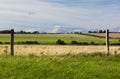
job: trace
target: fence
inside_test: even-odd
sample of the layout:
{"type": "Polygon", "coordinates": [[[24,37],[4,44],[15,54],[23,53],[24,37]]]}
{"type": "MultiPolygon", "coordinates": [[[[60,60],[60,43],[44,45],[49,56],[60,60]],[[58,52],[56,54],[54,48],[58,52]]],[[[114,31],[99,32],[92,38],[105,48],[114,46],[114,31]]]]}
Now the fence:
{"type": "MultiPolygon", "coordinates": [[[[49,43],[50,42],[54,40],[55,39],[51,37],[56,34],[51,34],[47,35],[49,34],[44,34],[39,36],[39,33],[37,36],[35,33],[33,38],[31,35],[32,34],[24,34],[26,35],[21,37],[21,34],[16,34],[18,35],[14,34],[14,29],[12,29],[10,33],[11,33],[11,37],[9,38],[11,38],[10,45],[10,55],[13,56],[14,56],[14,51],[18,50],[19,49],[14,49],[14,47],[17,43],[17,45],[21,44],[19,45],[24,44],[34,45],[33,44],[37,45],[35,44],[39,45],[40,44],[41,45],[40,41],[39,43],[38,40],[41,41],[45,42],[47,38],[48,41],[49,39],[48,45],[49,43]],[[31,38],[29,40],[31,41],[28,41],[25,37],[31,38]],[[18,41],[19,39],[21,39],[22,37],[22,40],[22,42],[18,41]],[[43,39],[39,40],[39,38],[41,38],[44,37],[43,39]],[[24,41],[23,41],[25,39],[27,41],[24,41]],[[13,36],[16,35],[16,37],[13,36]],[[17,42],[16,39],[17,39],[18,39],[17,42]],[[31,40],[32,39],[34,40],[31,40]]],[[[106,30],[106,47],[107,55],[111,54],[110,53],[109,50],[110,52],[109,45],[110,47],[109,42],[109,30],[106,30]]],[[[83,44],[81,45],[85,44],[86,45],[86,43],[77,43],[79,42],[75,41],[74,37],[75,38],[79,39],[75,36],[69,36],[69,39],[73,40],[72,43],[73,44],[78,45],[83,44]]],[[[61,39],[61,38],[56,37],[54,38],[59,40],[56,40],[56,43],[59,44],[65,44],[67,43],[62,40],[61,39]]],[[[66,47],[65,46],[61,49],[58,50],[61,51],[62,53],[62,51],[67,49],[67,51],[71,52],[72,48],[66,47]]],[[[41,48],[43,49],[42,51],[39,46],[37,47],[34,46],[34,49],[35,47],[37,52],[37,50],[42,52],[40,52],[41,54],[45,51],[43,51],[45,48],[46,47],[41,48]]],[[[51,47],[47,46],[49,47],[48,52],[52,50],[56,50],[55,47],[51,47]]],[[[27,49],[28,48],[24,46],[26,48],[26,51],[29,51],[31,49],[27,49]]],[[[92,40],[90,44],[92,44],[92,46],[94,42],[92,40]]],[[[68,41],[70,41],[66,38],[68,37],[63,38],[68,41]]],[[[56,46],[58,49],[60,47],[58,44],[58,47],[56,46]]],[[[75,50],[79,49],[78,48],[75,48],[75,50]]],[[[80,38],[82,37],[78,38],[81,39],[85,37],[80,38]]],[[[79,51],[79,50],[75,52],[78,52],[79,54],[79,51]]],[[[81,49],[81,50],[85,50],[83,49],[85,48],[81,49]]],[[[105,40],[103,37],[104,41],[105,41],[105,40]]],[[[86,47],[87,49],[87,46],[85,46],[86,47]]],[[[20,48],[19,50],[21,50],[20,48]]]]}
{"type": "MultiPolygon", "coordinates": [[[[11,32],[11,56],[14,56],[14,29],[12,29],[11,32]]],[[[107,28],[106,33],[106,45],[107,53],[109,56],[109,30],[107,28]]]]}

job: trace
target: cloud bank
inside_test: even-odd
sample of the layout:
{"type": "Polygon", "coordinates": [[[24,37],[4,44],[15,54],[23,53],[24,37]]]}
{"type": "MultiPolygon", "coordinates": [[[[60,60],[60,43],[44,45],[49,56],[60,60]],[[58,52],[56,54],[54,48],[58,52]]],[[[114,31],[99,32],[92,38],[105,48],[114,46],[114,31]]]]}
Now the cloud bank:
{"type": "Polygon", "coordinates": [[[61,28],[59,27],[64,27],[62,28],[64,31],[64,28],[80,28],[77,30],[81,30],[81,28],[88,29],[102,29],[119,27],[120,25],[120,5],[120,1],[118,0],[0,0],[0,29],[9,29],[13,28],[16,30],[37,30],[41,32],[45,31],[50,32],[59,32],[61,28]]]}

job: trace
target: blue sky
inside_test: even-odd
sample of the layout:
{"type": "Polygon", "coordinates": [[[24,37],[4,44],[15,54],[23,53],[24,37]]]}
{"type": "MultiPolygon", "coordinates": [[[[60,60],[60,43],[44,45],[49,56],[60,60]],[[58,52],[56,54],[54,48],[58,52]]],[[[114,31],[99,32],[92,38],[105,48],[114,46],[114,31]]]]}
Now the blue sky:
{"type": "MultiPolygon", "coordinates": [[[[120,27],[120,4],[120,0],[0,0],[0,28],[1,30],[5,29],[9,29],[14,28],[14,29],[20,31],[18,30],[32,31],[37,30],[41,32],[62,32],[67,31],[65,32],[76,31],[82,31],[85,29],[89,30],[100,29],[110,29],[120,27]]],[[[118,32],[120,30],[119,28],[118,32]]]]}

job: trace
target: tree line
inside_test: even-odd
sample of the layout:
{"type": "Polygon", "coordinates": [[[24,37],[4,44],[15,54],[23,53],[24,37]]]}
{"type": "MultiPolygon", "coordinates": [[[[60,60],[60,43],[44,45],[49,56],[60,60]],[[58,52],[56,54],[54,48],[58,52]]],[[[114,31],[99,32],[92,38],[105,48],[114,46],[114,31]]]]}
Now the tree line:
{"type": "MultiPolygon", "coordinates": [[[[65,34],[63,33],[53,33],[41,32],[38,31],[28,32],[22,30],[20,31],[16,31],[13,33],[18,34],[65,34]]],[[[11,32],[11,30],[2,30],[1,32],[0,30],[0,34],[10,34],[11,32]]],[[[70,34],[82,34],[82,32],[69,32],[71,33],[67,33],[70,34]]]]}
{"type": "MultiPolygon", "coordinates": [[[[37,31],[30,32],[22,31],[23,30],[14,32],[16,34],[39,34],[41,32],[37,31]]],[[[1,34],[10,34],[11,32],[11,30],[4,30],[0,31],[1,34]]],[[[47,32],[42,32],[45,33],[47,32]]]]}
{"type": "Polygon", "coordinates": [[[106,30],[99,30],[97,31],[88,31],[88,33],[106,33],[106,30]]]}

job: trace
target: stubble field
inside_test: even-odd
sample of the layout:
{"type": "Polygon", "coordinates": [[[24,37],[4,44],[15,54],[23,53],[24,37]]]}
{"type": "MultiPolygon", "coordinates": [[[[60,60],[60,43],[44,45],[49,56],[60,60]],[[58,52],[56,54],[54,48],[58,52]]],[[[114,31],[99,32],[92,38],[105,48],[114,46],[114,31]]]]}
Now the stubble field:
{"type": "MultiPolygon", "coordinates": [[[[53,55],[68,55],[66,54],[70,55],[83,54],[85,54],[83,55],[88,54],[101,53],[106,54],[106,46],[91,46],[93,45],[88,46],[84,46],[70,45],[15,45],[14,47],[14,51],[15,55],[27,55],[25,56],[32,55],[37,55],[35,56],[46,55],[50,56],[53,55]]],[[[0,49],[1,54],[10,54],[10,46],[8,45],[0,45],[0,47],[1,51],[0,49]]],[[[120,47],[118,46],[110,46],[110,52],[112,55],[116,54],[120,54],[120,47]]]]}
{"type": "MultiPolygon", "coordinates": [[[[109,36],[112,38],[119,38],[120,40],[120,32],[116,33],[109,33],[109,36]]],[[[105,37],[105,33],[87,33],[91,35],[92,35],[105,37]]]]}

